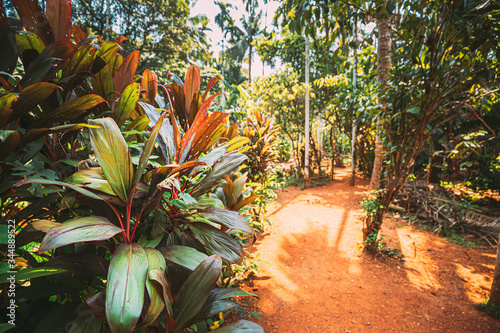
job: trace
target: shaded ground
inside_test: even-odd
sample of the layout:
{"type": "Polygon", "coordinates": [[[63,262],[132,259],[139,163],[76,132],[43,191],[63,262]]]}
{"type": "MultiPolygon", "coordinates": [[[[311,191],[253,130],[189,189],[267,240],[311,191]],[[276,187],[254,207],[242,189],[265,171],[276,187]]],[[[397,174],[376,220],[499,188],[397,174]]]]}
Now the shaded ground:
{"type": "Polygon", "coordinates": [[[346,180],[347,170],[340,169],[335,181],[325,186],[303,190],[292,187],[280,192],[276,207],[271,210],[272,227],[250,250],[272,265],[259,264],[259,273],[243,288],[258,294],[262,299],[251,303],[251,309],[260,313],[260,320],[254,320],[270,332],[500,332],[500,322],[477,310],[475,304],[482,302],[488,294],[493,274],[495,259],[495,249],[477,249],[463,248],[429,232],[420,230],[399,219],[389,218],[384,222],[383,234],[388,246],[400,249],[405,259],[375,258],[362,252],[362,227],[360,202],[368,188],[368,181],[358,181],[358,187],[349,187],[346,180]]]}

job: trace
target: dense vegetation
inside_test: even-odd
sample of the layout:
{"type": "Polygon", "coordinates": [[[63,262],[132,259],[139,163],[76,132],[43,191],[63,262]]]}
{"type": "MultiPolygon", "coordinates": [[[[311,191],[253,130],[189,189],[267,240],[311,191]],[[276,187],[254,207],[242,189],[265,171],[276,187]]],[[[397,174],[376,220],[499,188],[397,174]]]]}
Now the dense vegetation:
{"type": "MultiPolygon", "coordinates": [[[[149,1],[14,0],[0,6],[0,188],[2,228],[0,275],[2,305],[9,305],[8,286],[15,287],[17,332],[98,331],[189,332],[261,332],[260,326],[244,320],[219,328],[218,315],[239,306],[233,296],[255,296],[236,287],[235,278],[245,245],[264,227],[263,213],[276,185],[271,169],[285,182],[304,176],[306,93],[311,100],[311,136],[309,153],[314,176],[321,177],[349,159],[354,168],[371,178],[372,194],[365,199],[364,240],[367,250],[378,251],[383,217],[406,182],[415,179],[484,194],[500,190],[500,116],[499,107],[500,5],[489,0],[405,1],[388,0],[282,1],[271,26],[263,27],[264,12],[257,0],[244,0],[242,22],[235,22],[232,15],[238,5],[216,0],[219,13],[214,19],[224,35],[218,60],[210,52],[206,37],[208,19],[204,16],[191,17],[189,0],[149,1]],[[251,77],[252,59],[258,57],[269,66],[283,65],[268,76],[251,77]],[[311,41],[310,86],[304,84],[306,36],[311,41]],[[329,166],[321,162],[329,155],[329,166]]],[[[500,304],[500,260],[491,292],[491,300],[500,304]]],[[[2,312],[2,322],[9,322],[8,312],[2,312]]],[[[490,216],[500,213],[489,207],[490,216]]],[[[0,332],[12,327],[3,323],[0,332]]]]}

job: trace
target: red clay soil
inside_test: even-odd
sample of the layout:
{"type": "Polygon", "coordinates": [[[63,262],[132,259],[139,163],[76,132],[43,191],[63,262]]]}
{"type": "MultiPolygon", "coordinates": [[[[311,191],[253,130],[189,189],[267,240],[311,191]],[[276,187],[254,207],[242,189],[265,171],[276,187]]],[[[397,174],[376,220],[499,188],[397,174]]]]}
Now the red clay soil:
{"type": "Polygon", "coordinates": [[[340,169],[336,175],[336,179],[325,186],[304,190],[294,187],[289,187],[278,193],[278,199],[270,217],[272,225],[250,250],[272,265],[259,264],[258,274],[242,287],[258,295],[262,299],[251,302],[251,309],[260,313],[260,320],[253,319],[270,332],[500,332],[500,321],[476,309],[475,305],[485,300],[488,294],[492,279],[496,254],[494,249],[471,249],[452,244],[441,237],[413,226],[402,220],[389,216],[384,223],[382,232],[388,246],[400,249],[404,259],[378,258],[362,251],[362,227],[360,202],[368,188],[368,180],[359,180],[355,188],[349,186],[346,179],[347,171],[340,169]]]}

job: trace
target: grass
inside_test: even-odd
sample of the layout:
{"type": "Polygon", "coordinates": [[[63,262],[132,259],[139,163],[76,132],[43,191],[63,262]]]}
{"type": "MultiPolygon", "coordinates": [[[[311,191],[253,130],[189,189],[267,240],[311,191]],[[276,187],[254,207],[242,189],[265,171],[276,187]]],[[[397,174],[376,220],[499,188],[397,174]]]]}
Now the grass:
{"type": "Polygon", "coordinates": [[[485,312],[491,316],[497,319],[500,319],[500,306],[493,303],[489,301],[489,299],[482,303],[477,305],[478,310],[485,312]]]}

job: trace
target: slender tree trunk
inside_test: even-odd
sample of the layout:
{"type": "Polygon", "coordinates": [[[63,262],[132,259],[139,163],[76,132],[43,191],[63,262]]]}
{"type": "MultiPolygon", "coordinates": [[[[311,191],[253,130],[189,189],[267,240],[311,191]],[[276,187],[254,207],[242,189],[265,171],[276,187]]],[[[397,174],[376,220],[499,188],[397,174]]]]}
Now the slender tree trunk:
{"type": "Polygon", "coordinates": [[[252,80],[251,72],[252,66],[252,54],[253,48],[250,40],[249,53],[249,86],[251,86],[252,80]]]}
{"type": "Polygon", "coordinates": [[[332,123],[330,130],[330,138],[329,136],[330,141],[330,145],[332,149],[331,164],[331,177],[332,181],[334,179],[335,167],[335,162],[337,146],[336,142],[334,143],[333,135],[334,133],[334,127],[332,123]]]}
{"type": "MultiPolygon", "coordinates": [[[[391,51],[391,38],[388,20],[384,21],[379,19],[378,22],[379,40],[378,47],[378,78],[379,90],[382,91],[386,86],[386,81],[390,73],[391,63],[390,53],[391,51]]],[[[376,125],[377,130],[375,140],[375,156],[374,165],[371,178],[370,186],[370,190],[376,190],[379,188],[383,162],[383,155],[384,147],[381,138],[380,133],[383,129],[383,117],[385,112],[386,104],[382,101],[379,100],[379,104],[383,105],[381,113],[382,116],[377,116],[376,125]]]]}
{"type": "Polygon", "coordinates": [[[493,280],[490,292],[490,297],[489,301],[497,305],[500,305],[500,238],[499,240],[497,250],[497,256],[493,280]]]}
{"type": "Polygon", "coordinates": [[[427,182],[432,184],[433,183],[439,183],[439,174],[441,170],[441,168],[437,166],[442,163],[442,157],[438,155],[435,154],[437,144],[431,136],[430,140],[429,155],[429,164],[427,182]]]}

